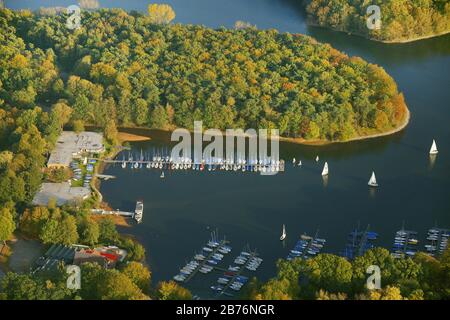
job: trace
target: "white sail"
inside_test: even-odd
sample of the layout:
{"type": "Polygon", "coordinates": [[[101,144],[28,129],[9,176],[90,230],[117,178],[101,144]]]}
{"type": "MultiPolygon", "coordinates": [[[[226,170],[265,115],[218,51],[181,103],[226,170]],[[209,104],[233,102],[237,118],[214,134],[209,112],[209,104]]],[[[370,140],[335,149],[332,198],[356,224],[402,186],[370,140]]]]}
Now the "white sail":
{"type": "Polygon", "coordinates": [[[375,174],[375,172],[372,172],[372,175],[368,183],[368,185],[373,187],[377,187],[378,185],[375,174]]]}
{"type": "Polygon", "coordinates": [[[280,238],[280,242],[281,241],[285,240],[286,236],[286,234],[285,225],[283,224],[282,234],[280,238]]]}
{"type": "Polygon", "coordinates": [[[160,178],[164,178],[165,177],[164,172],[162,172],[160,178]]]}
{"type": "Polygon", "coordinates": [[[319,162],[320,159],[318,155],[317,154],[316,161],[317,162],[319,162]]]}
{"type": "Polygon", "coordinates": [[[328,164],[326,161],[322,172],[322,176],[327,176],[329,172],[329,169],[328,164]]]}
{"type": "Polygon", "coordinates": [[[438,154],[438,152],[437,145],[435,140],[434,139],[430,150],[430,154],[435,155],[433,154],[438,154]]]}
{"type": "Polygon", "coordinates": [[[293,162],[294,166],[296,162],[296,160],[297,159],[293,158],[293,162]]]}

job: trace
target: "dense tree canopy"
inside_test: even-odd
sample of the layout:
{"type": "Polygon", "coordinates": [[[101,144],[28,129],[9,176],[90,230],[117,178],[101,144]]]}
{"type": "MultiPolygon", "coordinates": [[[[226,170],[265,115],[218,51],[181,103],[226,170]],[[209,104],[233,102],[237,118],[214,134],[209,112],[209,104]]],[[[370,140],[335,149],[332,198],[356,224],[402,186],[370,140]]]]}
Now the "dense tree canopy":
{"type": "Polygon", "coordinates": [[[177,127],[192,128],[194,120],[203,120],[205,127],[222,129],[231,128],[279,128],[283,136],[328,140],[345,140],[358,136],[392,129],[404,121],[407,109],[394,81],[382,68],[355,57],[349,57],[327,45],[318,43],[312,38],[269,30],[261,31],[251,28],[235,30],[220,29],[214,30],[200,26],[155,24],[150,16],[114,9],[83,13],[83,27],[74,32],[65,28],[65,15],[35,15],[29,12],[0,11],[0,19],[12,37],[5,37],[1,69],[9,76],[1,78],[0,97],[6,106],[30,108],[37,104],[56,104],[58,111],[54,118],[55,128],[65,123],[69,115],[74,124],[82,121],[86,124],[98,125],[113,131],[113,124],[120,126],[135,125],[166,129],[177,127]]]}
{"type": "Polygon", "coordinates": [[[450,3],[445,0],[420,0],[416,1],[406,0],[375,0],[371,1],[357,0],[310,0],[305,2],[307,3],[307,12],[311,23],[321,26],[328,27],[338,30],[359,34],[369,38],[384,41],[395,41],[413,40],[417,38],[432,36],[450,32],[450,3]],[[366,9],[371,5],[379,5],[381,12],[381,28],[372,30],[367,27],[367,20],[369,16],[366,9]]]}
{"type": "Polygon", "coordinates": [[[267,283],[261,284],[253,281],[252,289],[245,292],[245,297],[255,299],[274,299],[279,300],[302,299],[337,300],[353,299],[382,300],[398,300],[448,299],[450,295],[449,287],[450,275],[450,249],[446,250],[440,258],[436,259],[424,253],[419,253],[412,259],[396,259],[386,249],[376,248],[367,251],[363,256],[358,257],[352,261],[348,261],[344,258],[329,254],[321,254],[309,260],[295,259],[291,261],[279,260],[278,265],[278,273],[276,278],[270,279],[267,283]],[[366,269],[373,264],[380,267],[382,288],[378,290],[367,290],[366,283],[368,276],[366,269]]]}

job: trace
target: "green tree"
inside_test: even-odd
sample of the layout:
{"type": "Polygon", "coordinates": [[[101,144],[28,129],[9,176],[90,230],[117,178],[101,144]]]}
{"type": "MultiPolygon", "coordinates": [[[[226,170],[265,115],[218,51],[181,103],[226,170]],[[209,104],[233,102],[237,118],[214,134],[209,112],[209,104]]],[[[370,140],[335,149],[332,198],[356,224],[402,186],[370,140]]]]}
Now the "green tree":
{"type": "Polygon", "coordinates": [[[159,283],[157,292],[159,301],[160,300],[191,300],[192,298],[192,294],[186,289],[180,286],[176,283],[173,281],[169,281],[167,282],[161,282],[159,283]]]}
{"type": "Polygon", "coordinates": [[[8,240],[11,238],[16,226],[15,225],[14,218],[12,213],[10,209],[6,207],[0,209],[0,242],[1,240],[5,246],[6,244],[6,240],[8,240]]]}
{"type": "Polygon", "coordinates": [[[113,145],[117,145],[118,143],[118,131],[114,120],[109,120],[106,125],[104,129],[104,135],[105,137],[108,141],[110,143],[113,145]]]}
{"type": "Polygon", "coordinates": [[[108,244],[109,243],[114,243],[117,241],[118,237],[118,233],[114,222],[111,218],[107,217],[107,218],[102,219],[99,224],[100,230],[100,236],[99,238],[100,242],[108,244]]]}
{"type": "Polygon", "coordinates": [[[123,268],[122,273],[132,280],[134,284],[135,284],[143,291],[141,292],[147,293],[149,290],[151,278],[151,274],[148,268],[141,263],[135,262],[130,262],[123,268]]]}
{"type": "Polygon", "coordinates": [[[171,22],[175,17],[176,16],[174,11],[170,5],[162,4],[150,4],[148,7],[148,11],[151,23],[160,24],[167,24],[171,22]]]}
{"type": "Polygon", "coordinates": [[[80,225],[80,230],[79,232],[82,244],[83,243],[92,246],[98,243],[98,242],[100,235],[100,228],[97,222],[91,218],[87,217],[89,218],[83,219],[83,220],[80,225]]]}
{"type": "Polygon", "coordinates": [[[73,130],[77,133],[80,133],[84,131],[85,129],[84,130],[84,125],[82,120],[75,120],[72,122],[72,126],[73,130]]]}

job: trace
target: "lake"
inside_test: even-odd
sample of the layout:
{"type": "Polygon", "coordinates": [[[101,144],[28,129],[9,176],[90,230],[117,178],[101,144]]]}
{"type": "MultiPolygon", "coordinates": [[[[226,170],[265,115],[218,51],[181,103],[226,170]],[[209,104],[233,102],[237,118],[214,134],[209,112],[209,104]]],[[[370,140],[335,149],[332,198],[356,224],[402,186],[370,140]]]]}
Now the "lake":
{"type": "MultiPolygon", "coordinates": [[[[301,233],[313,234],[319,229],[319,236],[328,239],[323,252],[339,253],[343,250],[348,233],[359,224],[364,227],[370,224],[371,229],[380,234],[379,245],[391,248],[395,232],[404,224],[406,228],[419,232],[422,250],[427,229],[434,226],[450,227],[450,89],[450,35],[407,44],[382,44],[341,33],[306,26],[304,17],[300,8],[288,0],[189,0],[164,0],[178,13],[175,22],[201,24],[212,27],[232,27],[237,20],[247,21],[261,28],[275,28],[283,32],[305,33],[351,55],[358,55],[371,62],[381,65],[397,82],[400,89],[404,94],[411,113],[411,121],[406,130],[394,135],[377,139],[318,147],[282,143],[280,147],[281,157],[287,160],[286,172],[270,177],[247,173],[213,172],[166,172],[166,179],[159,179],[160,171],[142,169],[134,170],[110,166],[104,172],[118,177],[101,184],[101,190],[106,201],[114,208],[133,210],[137,198],[145,201],[144,222],[123,231],[133,235],[145,245],[154,281],[170,279],[205,243],[211,231],[218,228],[221,235],[225,235],[235,249],[232,255],[248,244],[259,252],[264,261],[255,275],[263,280],[275,275],[275,261],[286,256],[301,233]],[[376,171],[380,187],[372,193],[367,185],[372,169],[376,171]],[[428,152],[434,137],[440,150],[435,162],[431,164],[428,152]],[[325,160],[330,164],[329,185],[324,185],[320,174],[325,160]],[[282,224],[286,224],[287,238],[285,246],[279,241],[282,224]],[[290,164],[293,157],[303,160],[303,168],[294,167],[290,164]],[[317,154],[322,159],[318,164],[314,160],[317,154]]],[[[169,138],[168,134],[158,133],[151,142],[132,143],[134,152],[147,152],[166,145],[169,138]]],[[[213,284],[216,277],[197,276],[190,286],[196,292],[213,284]]],[[[125,9],[145,10],[146,1],[126,1],[125,9]]],[[[75,1],[40,1],[34,8],[44,5],[68,5],[75,1]]],[[[28,7],[27,1],[15,0],[10,7],[28,7]]],[[[122,1],[99,1],[110,7],[123,5],[122,1]]]]}

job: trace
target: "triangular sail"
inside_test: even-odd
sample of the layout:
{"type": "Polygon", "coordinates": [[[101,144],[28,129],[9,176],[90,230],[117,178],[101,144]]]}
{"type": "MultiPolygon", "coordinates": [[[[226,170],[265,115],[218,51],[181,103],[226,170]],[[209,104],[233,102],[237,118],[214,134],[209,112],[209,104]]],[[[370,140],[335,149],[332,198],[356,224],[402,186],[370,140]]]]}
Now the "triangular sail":
{"type": "Polygon", "coordinates": [[[368,184],[371,186],[378,186],[375,174],[375,172],[372,172],[372,175],[370,179],[368,184]]]}
{"type": "Polygon", "coordinates": [[[438,152],[437,145],[435,140],[434,139],[430,150],[430,154],[437,154],[438,152]]]}
{"type": "Polygon", "coordinates": [[[323,169],[322,174],[322,176],[324,176],[328,175],[329,172],[328,163],[326,162],[323,169]]]}

